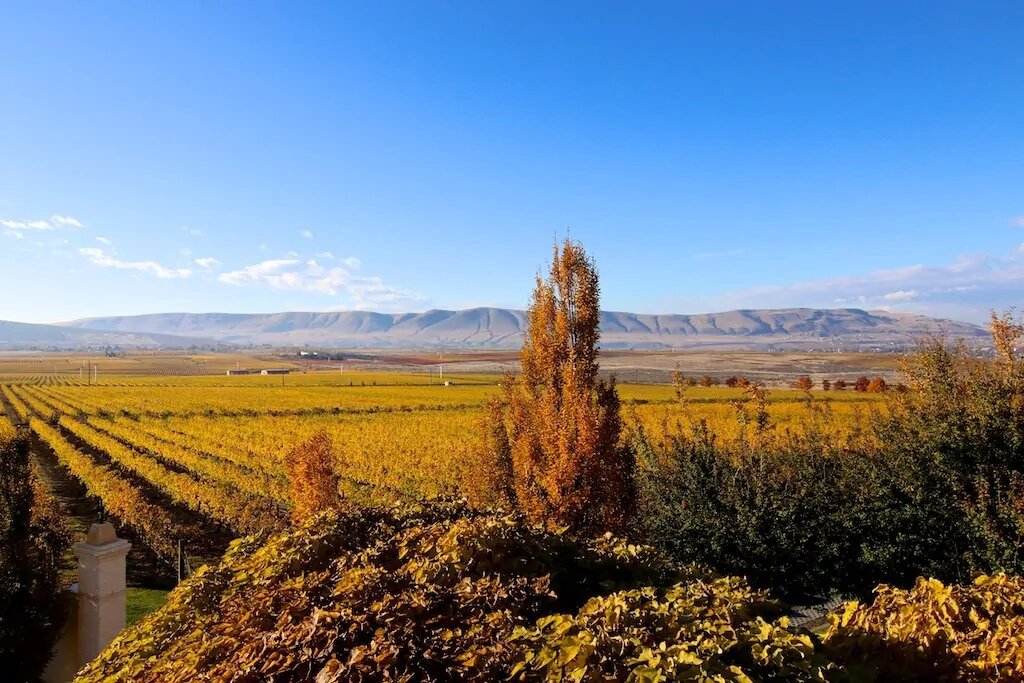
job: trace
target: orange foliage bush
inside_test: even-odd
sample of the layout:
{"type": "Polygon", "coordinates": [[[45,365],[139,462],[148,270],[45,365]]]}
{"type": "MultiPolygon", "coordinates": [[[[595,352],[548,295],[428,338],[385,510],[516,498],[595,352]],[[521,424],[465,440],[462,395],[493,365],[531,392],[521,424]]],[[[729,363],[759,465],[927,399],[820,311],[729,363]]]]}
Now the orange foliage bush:
{"type": "Polygon", "coordinates": [[[300,522],[313,514],[339,506],[339,477],[334,469],[333,443],[329,435],[323,431],[316,433],[307,441],[297,446],[285,455],[285,465],[291,487],[292,509],[292,517],[295,522],[300,522]]]}

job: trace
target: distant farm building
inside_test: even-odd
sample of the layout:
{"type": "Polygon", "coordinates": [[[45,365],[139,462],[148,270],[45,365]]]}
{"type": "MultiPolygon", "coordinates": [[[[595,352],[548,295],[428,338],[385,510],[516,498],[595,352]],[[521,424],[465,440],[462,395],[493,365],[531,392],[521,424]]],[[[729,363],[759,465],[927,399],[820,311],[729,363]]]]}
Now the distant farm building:
{"type": "Polygon", "coordinates": [[[290,369],[284,368],[270,368],[264,369],[261,372],[262,375],[285,375],[290,373],[290,369]]]}
{"type": "Polygon", "coordinates": [[[257,374],[258,370],[254,369],[242,368],[237,369],[229,369],[225,372],[228,376],[239,375],[248,375],[257,374]]]}

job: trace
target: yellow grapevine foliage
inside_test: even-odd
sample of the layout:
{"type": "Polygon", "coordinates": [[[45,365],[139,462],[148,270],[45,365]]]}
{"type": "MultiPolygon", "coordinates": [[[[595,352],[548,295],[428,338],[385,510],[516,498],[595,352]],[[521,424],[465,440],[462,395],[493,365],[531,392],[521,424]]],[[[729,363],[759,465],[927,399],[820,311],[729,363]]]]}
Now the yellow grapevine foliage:
{"type": "Polygon", "coordinates": [[[936,580],[920,578],[912,589],[903,590],[881,585],[873,604],[867,605],[851,602],[831,618],[831,625],[825,639],[829,653],[845,665],[851,681],[927,680],[976,682],[985,681],[1024,681],[1024,577],[980,575],[972,584],[947,586],[936,580]]]}
{"type": "Polygon", "coordinates": [[[513,645],[524,650],[510,672],[515,679],[559,681],[751,681],[765,678],[788,680],[824,680],[829,666],[824,656],[816,651],[817,641],[810,635],[791,632],[785,617],[771,623],[763,618],[773,610],[763,593],[752,590],[742,579],[730,577],[713,579],[697,579],[660,591],[650,587],[591,599],[576,616],[556,615],[540,619],[534,628],[517,629],[512,638],[513,645]]]}
{"type": "Polygon", "coordinates": [[[716,579],[702,569],[675,569],[649,548],[606,538],[585,543],[529,525],[517,517],[478,513],[453,505],[428,505],[403,509],[361,508],[315,516],[296,530],[272,537],[263,546],[252,536],[235,542],[218,565],[203,568],[170,595],[167,605],[118,637],[104,653],[79,674],[78,683],[277,680],[317,682],[391,680],[444,681],[552,677],[569,664],[592,680],[657,680],[657,674],[679,680],[744,680],[789,676],[791,680],[820,680],[812,637],[789,632],[784,621],[772,621],[777,606],[739,579],[716,579]]]}
{"type": "Polygon", "coordinates": [[[8,419],[0,412],[0,447],[14,439],[16,435],[16,430],[8,419]]]}

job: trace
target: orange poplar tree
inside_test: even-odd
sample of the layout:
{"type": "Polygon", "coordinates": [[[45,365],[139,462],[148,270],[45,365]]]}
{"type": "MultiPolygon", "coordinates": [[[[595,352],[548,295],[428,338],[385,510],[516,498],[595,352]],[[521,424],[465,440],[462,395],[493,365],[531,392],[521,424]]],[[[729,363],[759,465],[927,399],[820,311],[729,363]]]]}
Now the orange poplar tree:
{"type": "Polygon", "coordinates": [[[296,446],[286,454],[284,462],[290,485],[292,504],[292,518],[296,525],[308,517],[329,508],[337,508],[340,502],[339,489],[339,477],[334,469],[334,452],[332,439],[325,431],[318,431],[307,441],[296,446]]]}
{"type": "Polygon", "coordinates": [[[596,267],[579,243],[568,240],[556,248],[547,280],[539,275],[527,314],[527,336],[520,353],[521,374],[505,378],[501,393],[490,410],[491,427],[488,431],[491,464],[486,469],[493,476],[492,491],[524,513],[531,521],[554,527],[567,527],[580,534],[625,530],[635,499],[635,455],[622,445],[620,403],[614,380],[607,382],[598,378],[599,306],[599,285],[596,267]]]}

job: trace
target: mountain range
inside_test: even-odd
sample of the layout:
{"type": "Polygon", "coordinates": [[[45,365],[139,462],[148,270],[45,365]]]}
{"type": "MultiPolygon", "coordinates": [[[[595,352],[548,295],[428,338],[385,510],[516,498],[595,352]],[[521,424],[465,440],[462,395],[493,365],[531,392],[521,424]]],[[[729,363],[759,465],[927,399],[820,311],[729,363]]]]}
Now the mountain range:
{"type": "MultiPolygon", "coordinates": [[[[520,346],[526,321],[524,311],[498,308],[476,308],[465,310],[433,310],[421,313],[390,314],[360,311],[334,312],[291,312],[267,314],[193,313],[169,313],[89,318],[51,325],[0,322],[0,345],[52,344],[58,346],[94,345],[155,346],[183,346],[216,343],[277,346],[306,346],[348,348],[457,348],[508,349],[520,346]]],[[[853,350],[905,348],[925,334],[939,333],[976,341],[984,338],[987,332],[977,325],[913,314],[845,308],[841,309],[794,309],[744,310],[691,315],[671,314],[660,315],[605,311],[601,315],[602,347],[614,349],[656,349],[691,348],[751,350],[829,348],[853,350]]]]}
{"type": "Polygon", "coordinates": [[[212,338],[196,338],[149,332],[125,332],[78,328],[70,326],[26,323],[0,320],[0,348],[39,347],[72,348],[117,346],[130,347],[163,347],[178,348],[188,346],[217,344],[212,338]]]}

